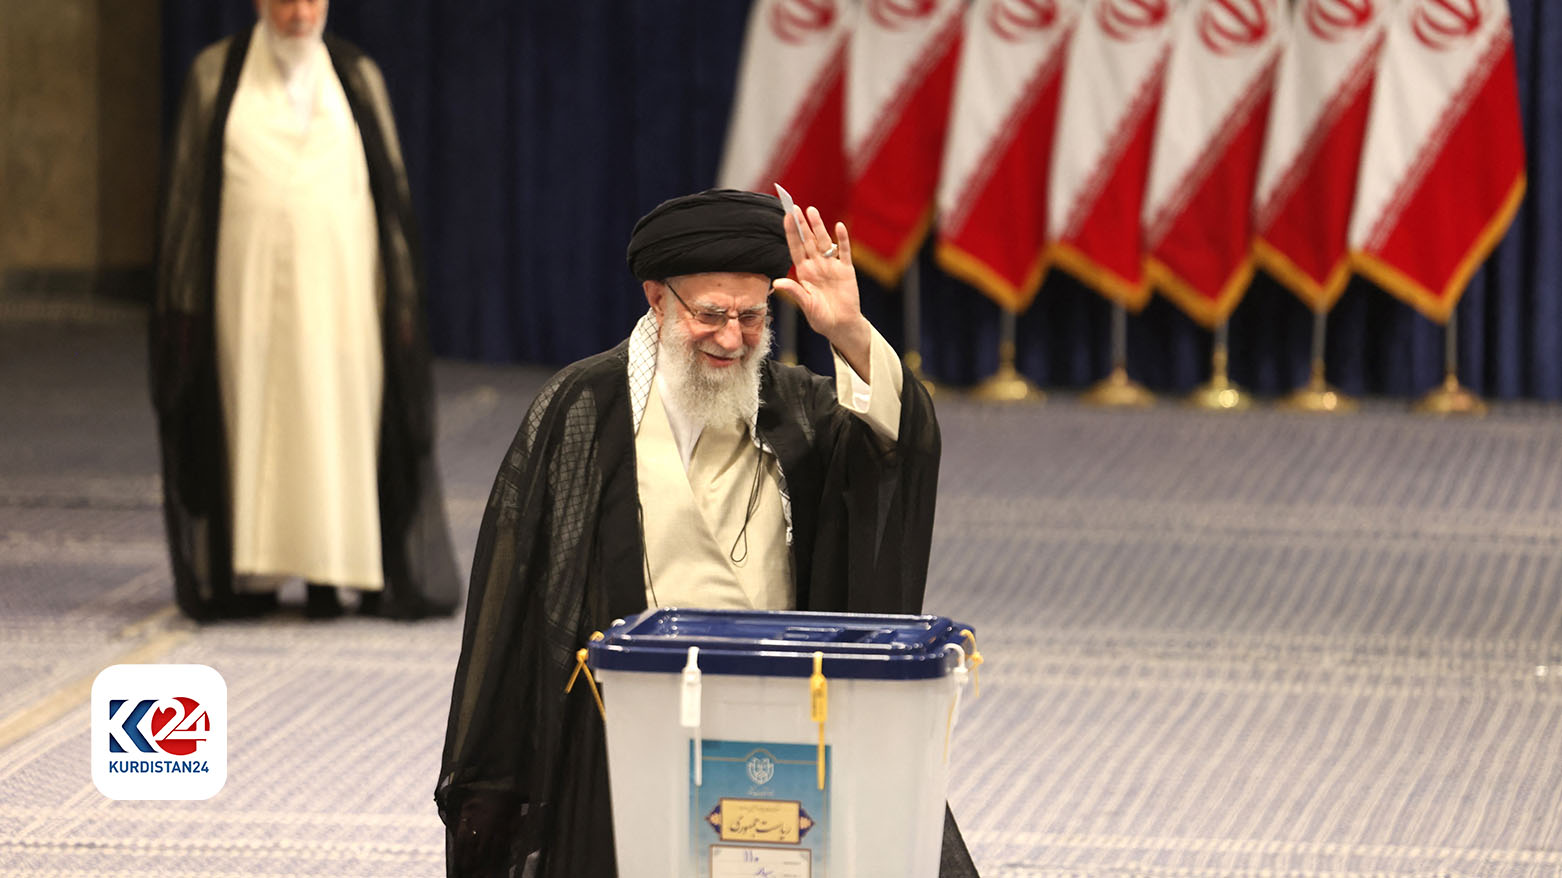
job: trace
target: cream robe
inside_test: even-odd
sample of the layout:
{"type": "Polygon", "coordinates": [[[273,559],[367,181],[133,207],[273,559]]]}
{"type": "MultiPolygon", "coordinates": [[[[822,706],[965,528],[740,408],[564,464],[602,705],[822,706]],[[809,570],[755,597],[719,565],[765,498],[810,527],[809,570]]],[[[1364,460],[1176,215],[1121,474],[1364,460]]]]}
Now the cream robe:
{"type": "Polygon", "coordinates": [[[230,463],[234,573],[262,577],[296,575],[315,582],[379,590],[383,584],[378,508],[377,449],[383,378],[379,309],[376,224],[362,144],[348,104],[323,44],[312,61],[313,100],[300,109],[268,47],[264,28],[259,26],[241,73],[226,128],[223,191],[217,253],[216,303],[217,353],[230,463]]]}
{"type": "MultiPolygon", "coordinates": [[[[653,382],[636,438],[637,474],[646,549],[647,605],[774,610],[795,608],[796,602],[789,547],[789,522],[782,498],[783,481],[774,455],[757,448],[749,425],[738,422],[720,429],[692,424],[669,406],[660,377],[653,382]],[[746,544],[737,542],[753,487],[756,465],[761,469],[757,508],[748,524],[746,544]]],[[[834,359],[839,403],[861,416],[887,444],[896,441],[900,414],[901,364],[891,345],[874,329],[870,352],[870,370],[881,379],[869,385],[837,354],[834,359]]]]}

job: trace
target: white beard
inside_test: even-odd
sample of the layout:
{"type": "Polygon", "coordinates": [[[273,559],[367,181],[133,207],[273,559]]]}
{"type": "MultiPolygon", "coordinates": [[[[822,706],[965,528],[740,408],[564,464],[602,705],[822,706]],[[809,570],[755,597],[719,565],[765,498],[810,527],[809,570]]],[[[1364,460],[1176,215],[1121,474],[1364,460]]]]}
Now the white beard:
{"type": "Polygon", "coordinates": [[[290,78],[295,71],[312,60],[314,51],[322,44],[326,16],[324,9],[316,24],[309,32],[296,35],[285,33],[276,29],[268,16],[261,16],[271,51],[285,76],[290,78]]]}
{"type": "Polygon", "coordinates": [[[700,344],[710,348],[710,354],[727,355],[710,340],[698,344],[669,310],[662,321],[657,369],[672,394],[679,409],[698,424],[708,427],[725,427],[736,421],[747,425],[758,415],[760,367],[772,344],[772,331],[766,326],[757,342],[744,348],[740,354],[741,362],[736,367],[717,368],[707,365],[700,356],[700,344]]]}

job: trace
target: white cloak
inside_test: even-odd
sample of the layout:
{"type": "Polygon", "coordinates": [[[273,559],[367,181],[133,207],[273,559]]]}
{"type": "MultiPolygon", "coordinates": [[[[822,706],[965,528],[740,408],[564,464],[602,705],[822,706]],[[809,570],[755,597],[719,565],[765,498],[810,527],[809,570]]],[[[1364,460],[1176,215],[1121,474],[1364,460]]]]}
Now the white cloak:
{"type": "Polygon", "coordinates": [[[260,25],[246,57],[225,129],[224,174],[216,263],[217,356],[231,477],[234,573],[245,577],[299,576],[316,583],[376,589],[383,587],[377,478],[377,448],[383,384],[376,223],[362,143],[345,96],[323,44],[312,59],[314,96],[306,116],[300,113],[260,25]]]}

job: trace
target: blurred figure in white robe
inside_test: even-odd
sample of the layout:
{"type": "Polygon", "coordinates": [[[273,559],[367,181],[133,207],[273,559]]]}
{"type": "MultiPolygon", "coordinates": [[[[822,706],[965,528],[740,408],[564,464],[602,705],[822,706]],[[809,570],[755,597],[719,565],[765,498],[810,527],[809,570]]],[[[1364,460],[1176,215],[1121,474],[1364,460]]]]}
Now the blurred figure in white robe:
{"type": "Polygon", "coordinates": [[[432,463],[432,395],[421,280],[407,184],[382,76],[362,51],[324,34],[327,0],[256,0],[256,26],[206,49],[193,65],[180,113],[165,193],[153,327],[154,392],[163,434],[166,501],[179,604],[196,619],[248,615],[274,607],[278,586],[299,578],[308,583],[306,613],[321,618],[343,612],[337,589],[355,590],[366,612],[409,618],[451,612],[456,602],[456,574],[432,463]]]}

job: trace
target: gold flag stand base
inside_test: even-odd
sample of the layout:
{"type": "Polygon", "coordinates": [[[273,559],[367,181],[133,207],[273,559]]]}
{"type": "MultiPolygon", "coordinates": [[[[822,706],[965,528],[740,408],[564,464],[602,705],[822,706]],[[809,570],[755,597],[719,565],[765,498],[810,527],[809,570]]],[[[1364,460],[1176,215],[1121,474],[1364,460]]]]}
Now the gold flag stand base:
{"type": "Polygon", "coordinates": [[[930,378],[926,376],[922,369],[922,357],[918,351],[910,351],[904,357],[906,366],[916,380],[920,382],[930,397],[936,397],[940,391],[939,385],[930,378]]]}
{"type": "Polygon", "coordinates": [[[1037,386],[1017,371],[1014,365],[1016,352],[1015,345],[1012,341],[1002,341],[999,346],[999,365],[997,371],[974,388],[971,393],[972,397],[980,401],[1005,403],[1016,402],[1044,402],[1045,394],[1037,386]]]}
{"type": "Polygon", "coordinates": [[[1252,404],[1252,397],[1236,385],[1229,381],[1223,371],[1216,373],[1209,382],[1197,388],[1190,396],[1188,401],[1191,406],[1210,411],[1237,411],[1249,409],[1252,404]]]}
{"type": "Polygon", "coordinates": [[[1457,415],[1482,416],[1487,413],[1487,407],[1480,397],[1461,386],[1456,376],[1451,373],[1446,376],[1442,385],[1424,396],[1415,404],[1414,410],[1421,413],[1444,415],[1457,415]]]}
{"type": "Polygon", "coordinates": [[[1355,400],[1328,385],[1321,371],[1315,368],[1307,385],[1298,389],[1277,403],[1277,408],[1287,411],[1325,413],[1346,413],[1355,411],[1358,407],[1355,400]]]}
{"type": "Polygon", "coordinates": [[[1138,408],[1152,406],[1155,402],[1155,396],[1142,385],[1128,377],[1125,367],[1117,364],[1108,376],[1091,386],[1080,398],[1084,404],[1101,407],[1118,408],[1134,407],[1138,408]]]}
{"type": "Polygon", "coordinates": [[[1252,397],[1228,379],[1228,366],[1227,325],[1223,323],[1216,327],[1212,356],[1211,380],[1198,388],[1188,397],[1188,405],[1208,411],[1241,411],[1252,407],[1252,397]]]}
{"type": "Polygon", "coordinates": [[[982,402],[1041,402],[1045,400],[1044,392],[1021,374],[1011,364],[1005,363],[1000,365],[997,371],[974,388],[971,393],[972,397],[982,402]]]}
{"type": "Polygon", "coordinates": [[[1339,392],[1326,384],[1316,385],[1311,383],[1295,391],[1277,403],[1277,408],[1287,411],[1326,413],[1347,413],[1355,411],[1358,407],[1355,400],[1339,392]]]}

